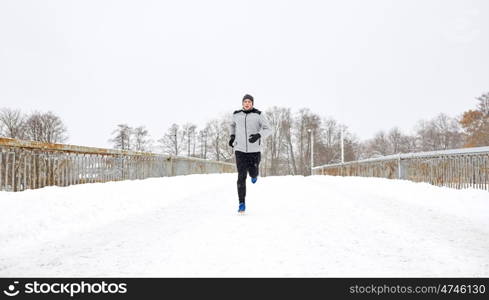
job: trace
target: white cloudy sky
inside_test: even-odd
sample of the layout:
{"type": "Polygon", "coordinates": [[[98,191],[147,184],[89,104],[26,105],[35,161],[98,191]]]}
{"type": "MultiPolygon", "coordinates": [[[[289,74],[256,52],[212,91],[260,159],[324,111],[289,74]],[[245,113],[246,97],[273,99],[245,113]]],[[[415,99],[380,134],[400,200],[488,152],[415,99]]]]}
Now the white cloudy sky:
{"type": "Polygon", "coordinates": [[[190,121],[200,125],[212,118],[240,108],[242,95],[249,92],[255,96],[255,107],[264,110],[275,105],[296,108],[306,107],[323,116],[331,116],[345,123],[362,139],[370,138],[378,130],[398,126],[408,132],[419,119],[432,117],[442,112],[455,116],[475,105],[475,97],[489,90],[489,1],[452,0],[284,1],[181,0],[177,1],[122,0],[46,1],[0,0],[0,107],[19,108],[26,112],[52,110],[63,118],[69,129],[69,143],[91,146],[108,147],[110,134],[118,123],[127,123],[132,126],[145,125],[156,139],[172,124],[190,121]]]}

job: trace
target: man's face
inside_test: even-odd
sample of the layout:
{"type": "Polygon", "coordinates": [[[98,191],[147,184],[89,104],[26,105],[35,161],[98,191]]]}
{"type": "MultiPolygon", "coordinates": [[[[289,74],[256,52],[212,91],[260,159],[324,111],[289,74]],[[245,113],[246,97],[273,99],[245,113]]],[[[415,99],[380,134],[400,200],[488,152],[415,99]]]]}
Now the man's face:
{"type": "Polygon", "coordinates": [[[243,100],[243,108],[244,110],[248,110],[252,109],[253,105],[253,102],[251,100],[247,99],[243,100]]]}

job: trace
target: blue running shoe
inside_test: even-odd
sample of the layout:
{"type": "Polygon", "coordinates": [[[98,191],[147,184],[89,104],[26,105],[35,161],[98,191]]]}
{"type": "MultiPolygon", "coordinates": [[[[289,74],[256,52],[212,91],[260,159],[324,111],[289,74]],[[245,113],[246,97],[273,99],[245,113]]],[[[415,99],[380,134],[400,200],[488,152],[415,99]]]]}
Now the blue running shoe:
{"type": "Polygon", "coordinates": [[[240,213],[244,213],[245,211],[245,203],[240,203],[239,206],[238,212],[240,213]]]}
{"type": "Polygon", "coordinates": [[[254,185],[257,181],[257,177],[253,178],[251,178],[251,181],[254,185]]]}

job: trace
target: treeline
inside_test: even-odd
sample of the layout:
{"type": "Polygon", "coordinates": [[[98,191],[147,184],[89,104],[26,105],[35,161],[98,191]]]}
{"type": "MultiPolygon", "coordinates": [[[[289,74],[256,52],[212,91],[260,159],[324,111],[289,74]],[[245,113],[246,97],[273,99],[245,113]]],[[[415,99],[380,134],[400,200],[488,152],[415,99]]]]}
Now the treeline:
{"type": "MultiPolygon", "coordinates": [[[[316,162],[323,162],[338,161],[340,157],[340,125],[334,120],[330,118],[323,118],[306,108],[300,110],[296,113],[292,113],[291,108],[273,107],[265,111],[274,133],[264,141],[265,145],[262,160],[262,175],[281,174],[307,174],[310,170],[311,133],[315,136],[314,148],[316,162]]],[[[134,128],[126,124],[119,124],[112,134],[110,141],[116,149],[157,152],[172,155],[176,155],[230,162],[234,161],[233,149],[228,145],[230,135],[229,128],[231,113],[208,121],[204,127],[199,129],[196,124],[186,123],[182,125],[174,124],[156,141],[151,138],[148,132],[142,126],[134,128]]],[[[355,153],[358,152],[359,142],[344,126],[345,135],[345,155],[348,160],[356,159],[355,153]]]]}
{"type": "Polygon", "coordinates": [[[23,111],[6,108],[2,108],[0,111],[0,136],[11,138],[44,142],[51,143],[65,143],[68,139],[67,129],[61,118],[50,111],[46,112],[42,112],[36,111],[29,114],[21,112],[23,111]]]}
{"type": "Polygon", "coordinates": [[[476,98],[476,108],[463,112],[459,117],[450,117],[445,114],[440,114],[436,117],[430,120],[420,120],[414,127],[414,134],[408,135],[404,134],[396,127],[386,132],[382,130],[376,134],[373,139],[364,142],[362,146],[363,150],[359,152],[361,158],[365,158],[391,154],[424,151],[432,151],[471,147],[489,146],[489,92],[476,98]]]}
{"type": "MultiPolygon", "coordinates": [[[[476,98],[476,104],[474,108],[464,112],[459,117],[451,117],[445,114],[441,114],[429,120],[421,120],[416,123],[411,133],[404,133],[397,127],[376,133],[372,139],[362,141],[343,124],[330,117],[321,116],[307,108],[300,109],[294,112],[288,107],[273,107],[264,111],[273,129],[273,134],[264,141],[264,150],[262,154],[261,175],[305,175],[310,174],[310,162],[311,147],[314,151],[314,166],[341,162],[341,129],[343,129],[345,161],[349,161],[400,153],[452,149],[466,147],[489,146],[489,92],[476,98]],[[312,148],[311,139],[314,144],[312,148]]],[[[228,146],[231,113],[209,120],[202,129],[193,123],[173,124],[155,141],[144,126],[132,127],[126,124],[118,124],[109,140],[115,149],[120,149],[160,153],[230,162],[234,161],[233,149],[228,146]]],[[[26,115],[20,111],[5,108],[0,110],[0,136],[53,143],[64,143],[68,138],[66,127],[60,118],[51,112],[34,112],[26,115]]]]}
{"type": "MultiPolygon", "coordinates": [[[[310,174],[311,134],[313,135],[314,165],[328,164],[341,162],[341,129],[343,129],[344,141],[344,159],[348,161],[401,153],[441,150],[489,145],[489,92],[478,97],[476,107],[463,113],[458,117],[451,117],[445,114],[441,114],[429,120],[418,120],[411,133],[404,133],[397,126],[385,131],[380,131],[371,139],[362,141],[343,124],[330,117],[323,117],[306,108],[294,112],[285,107],[273,107],[265,111],[274,133],[264,141],[264,151],[262,155],[262,175],[310,174]]],[[[234,160],[232,148],[228,147],[230,114],[210,120],[201,130],[193,123],[186,123],[182,125],[174,124],[156,142],[150,138],[148,133],[142,126],[134,129],[124,124],[118,125],[111,140],[116,148],[158,152],[174,155],[179,155],[233,162],[234,160]]]]}
{"type": "Polygon", "coordinates": [[[210,120],[203,129],[198,129],[196,125],[191,123],[187,123],[182,125],[172,124],[168,130],[159,139],[155,141],[144,126],[132,127],[127,124],[119,124],[116,129],[112,132],[112,137],[108,140],[113,146],[116,149],[130,150],[148,152],[157,152],[172,155],[193,157],[223,161],[229,160],[233,154],[231,149],[226,148],[229,136],[229,129],[228,129],[230,118],[223,118],[210,120]]]}

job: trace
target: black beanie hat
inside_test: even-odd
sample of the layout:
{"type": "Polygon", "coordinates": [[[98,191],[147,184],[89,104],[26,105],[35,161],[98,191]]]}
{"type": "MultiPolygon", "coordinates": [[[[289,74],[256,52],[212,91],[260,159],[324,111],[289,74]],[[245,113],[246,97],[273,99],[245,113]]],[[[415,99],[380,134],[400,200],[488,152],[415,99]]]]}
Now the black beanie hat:
{"type": "Polygon", "coordinates": [[[252,103],[254,103],[254,100],[253,96],[252,96],[248,94],[244,95],[242,102],[243,101],[246,99],[251,100],[252,103]]]}

